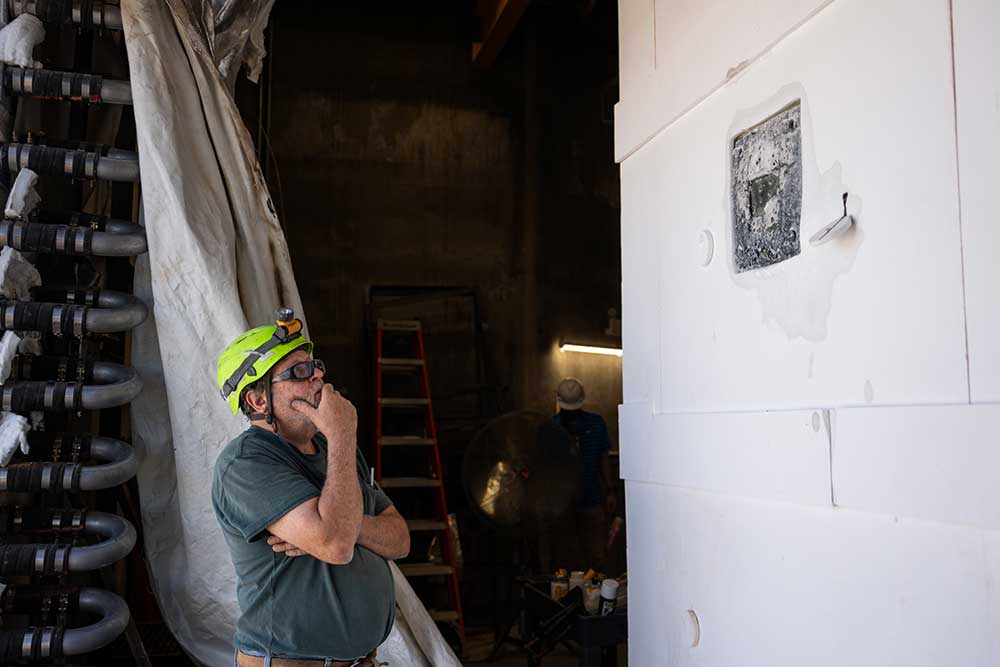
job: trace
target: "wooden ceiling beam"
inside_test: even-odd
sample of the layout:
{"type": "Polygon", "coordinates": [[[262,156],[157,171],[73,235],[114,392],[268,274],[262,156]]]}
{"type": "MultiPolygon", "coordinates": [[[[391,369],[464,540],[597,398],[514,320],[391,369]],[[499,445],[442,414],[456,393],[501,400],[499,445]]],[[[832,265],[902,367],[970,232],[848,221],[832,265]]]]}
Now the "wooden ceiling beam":
{"type": "Polygon", "coordinates": [[[513,32],[531,0],[479,0],[478,8],[481,24],[482,41],[473,43],[472,48],[472,60],[474,65],[483,69],[491,67],[513,32]]]}

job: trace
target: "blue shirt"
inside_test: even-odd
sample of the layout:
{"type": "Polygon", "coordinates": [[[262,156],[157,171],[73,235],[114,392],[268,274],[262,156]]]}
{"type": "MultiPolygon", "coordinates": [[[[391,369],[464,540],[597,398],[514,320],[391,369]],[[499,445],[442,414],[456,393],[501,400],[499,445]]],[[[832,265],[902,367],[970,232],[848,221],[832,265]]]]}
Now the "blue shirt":
{"type": "Polygon", "coordinates": [[[590,508],[603,503],[606,491],[603,487],[601,476],[601,459],[611,448],[606,423],[600,415],[583,410],[563,410],[554,416],[553,420],[567,430],[576,440],[580,451],[582,480],[578,503],[580,509],[590,508]]]}

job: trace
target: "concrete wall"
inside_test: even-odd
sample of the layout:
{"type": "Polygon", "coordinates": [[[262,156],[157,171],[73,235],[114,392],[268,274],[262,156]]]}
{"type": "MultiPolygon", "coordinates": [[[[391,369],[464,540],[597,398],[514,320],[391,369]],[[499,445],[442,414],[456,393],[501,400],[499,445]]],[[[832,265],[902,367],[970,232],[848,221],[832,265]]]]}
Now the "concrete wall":
{"type": "Polygon", "coordinates": [[[1000,448],[997,443],[998,309],[988,296],[1000,277],[992,257],[1000,248],[996,210],[990,204],[1000,160],[997,59],[998,8],[985,0],[934,0],[915,7],[901,0],[722,2],[620,0],[622,99],[616,109],[616,154],[622,162],[623,333],[622,469],[629,504],[630,656],[638,665],[983,665],[1000,663],[1000,603],[993,583],[1000,572],[1000,448]],[[797,100],[801,106],[801,252],[782,262],[747,272],[735,271],[730,186],[733,138],[797,100]],[[839,215],[845,191],[855,228],[830,244],[811,246],[807,239],[839,215]]]}
{"type": "MultiPolygon", "coordinates": [[[[551,411],[554,386],[563,371],[592,377],[594,406],[613,425],[620,391],[616,362],[605,359],[561,361],[550,353],[552,345],[564,335],[604,340],[608,308],[620,309],[618,173],[612,159],[613,129],[607,92],[615,74],[613,23],[610,45],[593,40],[582,28],[568,31],[565,17],[528,14],[524,20],[543,24],[537,57],[537,115],[532,121],[540,134],[535,156],[538,224],[528,239],[524,221],[525,161],[524,46],[519,30],[492,70],[482,73],[471,68],[469,50],[476,33],[474,17],[451,6],[407,8],[401,4],[386,12],[348,3],[278,3],[273,14],[271,143],[275,160],[267,164],[272,193],[286,229],[297,278],[318,350],[330,362],[336,380],[362,403],[367,401],[370,357],[363,325],[370,286],[472,286],[479,290],[483,318],[489,323],[490,349],[510,408],[551,411]],[[523,298],[529,289],[537,293],[537,334],[533,331],[531,355],[522,360],[523,298]],[[533,267],[524,266],[525,247],[532,242],[538,250],[533,267]],[[520,383],[524,374],[535,375],[528,388],[520,383]]],[[[241,90],[241,104],[252,133],[256,127],[255,90],[241,90]]],[[[431,378],[436,388],[451,384],[449,377],[431,378]]]]}

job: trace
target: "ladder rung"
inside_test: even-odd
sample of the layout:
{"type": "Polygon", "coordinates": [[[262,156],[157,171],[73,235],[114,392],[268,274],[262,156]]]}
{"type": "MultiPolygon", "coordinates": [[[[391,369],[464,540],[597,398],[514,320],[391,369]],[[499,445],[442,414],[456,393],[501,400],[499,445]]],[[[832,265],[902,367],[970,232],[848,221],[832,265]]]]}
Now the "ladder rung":
{"type": "Polygon", "coordinates": [[[420,331],[421,327],[420,321],[414,320],[383,320],[379,319],[377,324],[378,328],[384,331],[420,331]]]}
{"type": "Polygon", "coordinates": [[[460,616],[458,612],[453,610],[429,610],[429,614],[434,621],[441,622],[450,622],[459,620],[460,616]]]}
{"type": "Polygon", "coordinates": [[[402,446],[431,445],[435,443],[434,439],[420,436],[384,436],[379,439],[379,444],[383,446],[402,446]]]}
{"type": "Polygon", "coordinates": [[[379,398],[379,404],[385,407],[421,407],[429,405],[429,399],[425,398],[379,398]]]}
{"type": "Polygon", "coordinates": [[[424,365],[424,360],[417,358],[384,357],[379,359],[379,363],[385,366],[419,367],[424,365]]]}
{"type": "Polygon", "coordinates": [[[383,488],[407,488],[438,487],[442,484],[438,479],[418,477],[394,477],[390,478],[383,478],[379,481],[379,485],[383,488]]]}
{"type": "Polygon", "coordinates": [[[443,530],[446,528],[445,522],[436,520],[429,520],[415,519],[406,521],[410,532],[421,532],[443,530]]]}
{"type": "Polygon", "coordinates": [[[454,572],[454,568],[449,565],[442,565],[431,563],[414,563],[412,564],[397,564],[400,570],[406,577],[428,576],[449,575],[454,572]]]}

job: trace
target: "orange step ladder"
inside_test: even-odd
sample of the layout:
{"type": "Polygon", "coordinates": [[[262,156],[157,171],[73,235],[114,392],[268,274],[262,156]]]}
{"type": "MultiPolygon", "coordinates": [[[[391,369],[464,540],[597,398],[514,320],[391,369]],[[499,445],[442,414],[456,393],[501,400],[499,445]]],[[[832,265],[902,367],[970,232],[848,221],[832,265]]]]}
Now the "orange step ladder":
{"type": "Polygon", "coordinates": [[[443,563],[403,563],[397,565],[407,578],[442,576],[448,579],[450,609],[428,610],[434,621],[456,623],[463,644],[465,635],[455,554],[448,518],[435,420],[433,412],[421,323],[417,321],[379,319],[377,323],[376,342],[376,422],[375,476],[381,487],[392,496],[393,490],[403,489],[434,493],[435,517],[408,519],[407,523],[411,533],[436,533],[441,545],[443,563]],[[430,476],[383,476],[383,461],[388,452],[399,447],[416,447],[424,450],[429,460],[430,476]],[[423,414],[421,432],[389,435],[384,434],[384,413],[397,410],[416,410],[423,414]],[[388,397],[384,395],[385,386],[384,377],[389,373],[414,375],[417,381],[416,395],[403,397],[388,397]],[[408,356],[384,356],[387,336],[404,338],[408,356]]]}

